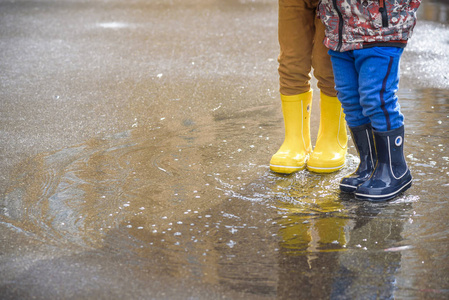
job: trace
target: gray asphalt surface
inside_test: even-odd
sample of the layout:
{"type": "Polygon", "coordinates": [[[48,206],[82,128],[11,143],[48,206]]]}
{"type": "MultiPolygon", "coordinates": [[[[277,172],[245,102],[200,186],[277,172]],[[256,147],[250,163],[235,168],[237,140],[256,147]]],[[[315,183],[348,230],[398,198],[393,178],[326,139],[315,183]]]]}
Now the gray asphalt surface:
{"type": "MultiPolygon", "coordinates": [[[[409,159],[416,181],[411,193],[384,209],[342,201],[334,190],[343,173],[324,178],[303,174],[291,178],[277,177],[267,171],[267,163],[282,139],[283,131],[278,95],[277,54],[277,0],[88,0],[10,1],[0,0],[0,210],[0,299],[266,299],[327,298],[337,291],[353,299],[370,295],[436,299],[448,297],[447,248],[447,144],[449,85],[447,76],[449,35],[441,4],[429,5],[421,14],[440,19],[418,24],[415,34],[403,57],[400,95],[410,130],[409,159]],[[313,223],[319,230],[319,220],[334,220],[333,226],[347,235],[347,252],[320,252],[314,243],[314,253],[290,255],[288,247],[275,239],[285,233],[282,216],[288,208],[268,202],[283,193],[292,193],[294,199],[319,199],[328,186],[335,188],[328,195],[332,201],[308,210],[288,213],[293,225],[313,223]],[[197,246],[188,237],[189,229],[178,228],[185,240],[186,253],[159,241],[170,240],[159,228],[191,223],[205,243],[197,246]],[[97,206],[96,200],[112,191],[127,204],[137,208],[123,218],[116,214],[110,222],[107,216],[129,205],[112,203],[105,208],[97,206]],[[149,194],[154,194],[154,210],[142,217],[138,208],[148,205],[149,194]],[[334,286],[345,286],[351,278],[351,290],[345,294],[334,286]],[[185,165],[176,165],[182,158],[175,155],[182,150],[186,153],[185,165]],[[203,219],[183,217],[199,210],[203,219]],[[295,198],[305,185],[313,191],[295,198]],[[158,241],[147,227],[158,227],[158,241]],[[58,197],[67,201],[66,206],[54,205],[58,197]],[[93,205],[84,211],[76,211],[86,202],[93,205]],[[73,213],[86,219],[71,222],[73,213]],[[62,229],[64,224],[74,224],[69,230],[62,229]],[[146,181],[158,183],[147,187],[146,181]],[[311,287],[307,292],[297,287],[311,287]]],[[[312,118],[312,136],[318,131],[318,113],[315,109],[312,118]]],[[[314,106],[318,108],[318,98],[314,96],[314,106]]]]}

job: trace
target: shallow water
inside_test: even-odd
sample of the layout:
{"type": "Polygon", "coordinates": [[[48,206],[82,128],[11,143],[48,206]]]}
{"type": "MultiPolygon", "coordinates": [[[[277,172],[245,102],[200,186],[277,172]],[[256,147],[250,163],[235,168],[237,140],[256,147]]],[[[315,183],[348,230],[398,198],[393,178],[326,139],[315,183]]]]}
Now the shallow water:
{"type": "MultiPolygon", "coordinates": [[[[288,176],[271,173],[267,163],[283,139],[282,118],[276,92],[276,47],[265,53],[256,47],[240,55],[248,61],[256,50],[264,62],[260,65],[246,62],[240,67],[247,71],[240,75],[239,58],[223,56],[223,69],[217,70],[222,52],[215,52],[213,60],[193,55],[188,47],[179,65],[173,67],[181,76],[158,68],[151,78],[131,79],[142,71],[130,68],[128,79],[108,84],[110,95],[118,94],[117,99],[100,100],[96,107],[76,107],[84,114],[97,113],[96,127],[108,122],[104,116],[111,112],[110,104],[121,107],[113,115],[126,124],[117,123],[111,132],[92,134],[78,142],[48,142],[50,150],[31,154],[10,168],[1,201],[0,229],[2,233],[0,290],[6,298],[77,298],[81,297],[118,298],[131,295],[135,298],[180,299],[213,299],[221,297],[249,299],[272,298],[287,299],[358,298],[425,298],[432,299],[449,297],[448,231],[447,227],[449,179],[449,138],[446,133],[449,127],[449,84],[446,80],[448,30],[444,25],[422,22],[403,58],[403,80],[398,94],[406,122],[405,152],[414,180],[412,188],[391,202],[378,204],[355,201],[351,196],[339,194],[338,181],[356,168],[358,161],[352,143],[344,170],[328,175],[319,175],[303,171],[288,176]],[[195,63],[204,67],[205,74],[194,67],[195,63]]],[[[275,17],[270,14],[277,1],[265,2],[260,6],[243,1],[225,5],[195,6],[188,14],[207,19],[206,14],[219,12],[219,20],[228,18],[234,7],[242,8],[235,20],[243,25],[275,27],[275,17]],[[257,16],[242,21],[251,12],[257,16]]],[[[76,94],[77,89],[69,85],[60,98],[53,97],[58,112],[67,113],[70,99],[83,98],[90,90],[76,94]]],[[[311,139],[315,140],[318,124],[318,100],[315,92],[311,139]]],[[[127,22],[101,22],[98,28],[122,30],[127,22]]],[[[230,39],[217,46],[208,40],[202,43],[216,49],[235,46],[230,39]]],[[[268,37],[256,36],[259,44],[269,44],[275,32],[271,31],[268,37]]],[[[89,130],[90,126],[77,123],[68,115],[69,125],[89,130]]],[[[44,137],[50,127],[42,123],[37,130],[44,137]]],[[[1,122],[5,129],[14,123],[5,117],[1,122]]],[[[89,76],[80,83],[83,88],[89,87],[89,76]]],[[[12,91],[14,81],[3,84],[12,91]]],[[[4,109],[11,116],[15,115],[13,109],[4,109]]],[[[220,21],[212,29],[219,33],[220,21]]],[[[205,38],[216,37],[213,30],[205,38]]],[[[169,6],[178,17],[178,9],[169,6]]]]}
{"type": "Polygon", "coordinates": [[[322,176],[303,171],[290,176],[277,175],[270,172],[264,159],[278,139],[279,127],[259,124],[257,116],[269,114],[271,107],[230,119],[215,113],[208,124],[196,124],[194,120],[175,121],[149,129],[136,128],[112,136],[90,140],[80,145],[33,157],[18,169],[4,197],[2,224],[29,237],[51,245],[67,247],[72,251],[124,252],[130,257],[128,263],[175,277],[222,285],[229,289],[257,295],[285,297],[299,293],[305,297],[326,297],[330,295],[386,297],[432,297],[447,294],[447,252],[448,232],[446,226],[449,158],[447,152],[448,138],[445,134],[449,113],[449,92],[442,90],[408,90],[399,93],[408,122],[406,146],[408,162],[414,177],[413,187],[403,195],[385,205],[360,202],[338,192],[338,181],[356,168],[357,159],[352,152],[348,157],[348,165],[339,173],[322,176]],[[431,270],[435,277],[425,275],[431,270]]]}

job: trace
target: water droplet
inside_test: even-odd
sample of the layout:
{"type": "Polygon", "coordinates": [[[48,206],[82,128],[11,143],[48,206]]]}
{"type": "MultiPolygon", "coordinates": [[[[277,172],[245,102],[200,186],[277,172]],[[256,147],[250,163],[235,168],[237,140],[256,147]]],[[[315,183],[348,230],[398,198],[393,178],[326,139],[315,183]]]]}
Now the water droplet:
{"type": "Polygon", "coordinates": [[[123,28],[130,27],[130,25],[122,22],[107,22],[103,23],[97,23],[96,25],[99,27],[107,29],[118,29],[123,28]]]}
{"type": "Polygon", "coordinates": [[[225,244],[227,245],[231,248],[233,248],[236,244],[237,243],[232,240],[231,240],[227,243],[225,244]]]}

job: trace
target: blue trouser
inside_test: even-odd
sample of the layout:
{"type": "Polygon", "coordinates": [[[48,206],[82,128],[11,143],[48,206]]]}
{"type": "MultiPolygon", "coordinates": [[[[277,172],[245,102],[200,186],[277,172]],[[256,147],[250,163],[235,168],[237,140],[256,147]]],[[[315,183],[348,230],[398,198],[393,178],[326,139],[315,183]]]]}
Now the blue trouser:
{"type": "Polygon", "coordinates": [[[404,118],[400,111],[400,108],[396,94],[398,88],[399,78],[399,62],[404,48],[386,47],[374,47],[365,49],[355,50],[344,52],[329,51],[332,63],[337,93],[345,114],[347,123],[349,127],[354,127],[370,123],[376,131],[387,131],[402,127],[404,118]]]}

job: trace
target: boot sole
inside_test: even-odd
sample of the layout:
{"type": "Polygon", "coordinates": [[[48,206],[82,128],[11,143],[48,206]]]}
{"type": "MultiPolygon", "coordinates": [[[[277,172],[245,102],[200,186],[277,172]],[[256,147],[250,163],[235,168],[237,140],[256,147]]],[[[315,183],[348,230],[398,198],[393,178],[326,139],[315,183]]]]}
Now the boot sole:
{"type": "Polygon", "coordinates": [[[345,166],[344,162],[342,165],[333,167],[312,167],[308,165],[307,164],[307,169],[312,172],[317,173],[330,173],[335,172],[341,169],[345,166]]]}
{"type": "Polygon", "coordinates": [[[401,193],[406,191],[407,189],[411,187],[412,183],[412,178],[411,180],[401,187],[401,188],[394,192],[389,194],[383,195],[373,195],[367,194],[355,193],[355,198],[358,200],[365,200],[373,202],[381,202],[390,200],[394,198],[401,193]]]}
{"type": "Polygon", "coordinates": [[[270,169],[274,172],[284,174],[290,174],[304,169],[305,167],[305,165],[301,167],[296,166],[292,166],[274,165],[270,164],[270,169]]]}
{"type": "Polygon", "coordinates": [[[339,186],[341,191],[345,193],[354,193],[356,191],[357,187],[358,186],[354,186],[341,184],[339,186]]]}

